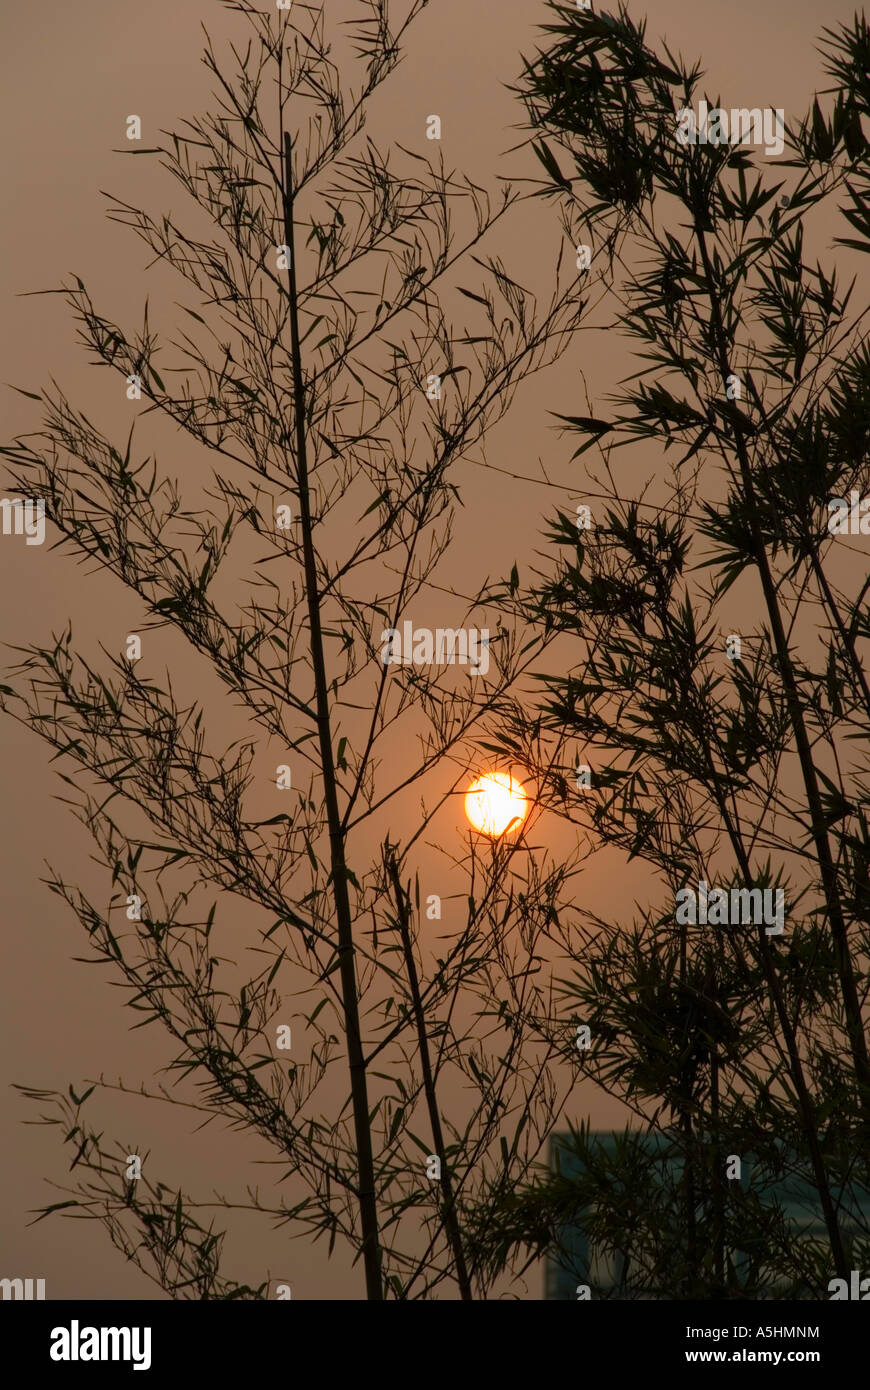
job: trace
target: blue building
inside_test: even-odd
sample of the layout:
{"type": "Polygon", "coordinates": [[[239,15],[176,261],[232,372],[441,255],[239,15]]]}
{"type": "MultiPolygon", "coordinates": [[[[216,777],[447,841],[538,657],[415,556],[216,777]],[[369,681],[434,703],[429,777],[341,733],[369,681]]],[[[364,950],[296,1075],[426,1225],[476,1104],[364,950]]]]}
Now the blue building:
{"type": "MultiPolygon", "coordinates": [[[[770,1159],[766,1169],[751,1156],[740,1158],[740,1177],[722,1184],[725,1201],[757,1202],[762,1215],[774,1208],[778,1213],[779,1228],[792,1249],[795,1241],[806,1243],[804,1266],[816,1273],[803,1284],[785,1281],[777,1275],[775,1258],[769,1268],[759,1267],[757,1252],[752,1270],[756,1289],[760,1273],[766,1298],[827,1298],[827,1282],[833,1277],[828,1240],[818,1193],[782,1148],[782,1177],[770,1178],[770,1159]]],[[[632,1258],[614,1245],[595,1241],[582,1217],[560,1228],[559,1248],[549,1253],[545,1268],[545,1299],[574,1301],[587,1295],[581,1291],[587,1285],[591,1299],[653,1299],[673,1296],[658,1292],[636,1250],[632,1258]]],[[[666,1258],[670,1240],[674,1263],[686,1259],[682,1160],[676,1135],[631,1133],[629,1149],[624,1132],[592,1131],[586,1138],[604,1172],[620,1150],[633,1154],[632,1163],[642,1165],[644,1201],[655,1206],[666,1234],[659,1239],[659,1260],[666,1258]]],[[[870,1277],[870,1190],[853,1180],[847,1187],[832,1188],[848,1256],[858,1270],[870,1277]]],[[[551,1171],[570,1181],[582,1175],[583,1163],[569,1133],[551,1136],[549,1158],[551,1171]]],[[[754,1262],[746,1253],[730,1248],[727,1253],[737,1298],[754,1262]]],[[[633,1197],[630,1175],[624,1191],[628,1207],[633,1197]]]]}

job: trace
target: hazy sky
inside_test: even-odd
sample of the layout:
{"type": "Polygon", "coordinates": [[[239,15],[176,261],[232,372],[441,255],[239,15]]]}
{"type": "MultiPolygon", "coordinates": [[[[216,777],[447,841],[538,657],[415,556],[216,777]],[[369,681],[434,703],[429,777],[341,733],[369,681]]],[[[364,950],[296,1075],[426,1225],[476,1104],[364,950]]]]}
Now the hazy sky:
{"type": "MultiPolygon", "coordinates": [[[[217,40],[244,27],[218,4],[203,0],[159,0],[121,6],[112,0],[43,1],[2,7],[4,248],[0,266],[0,311],[4,325],[0,380],[36,390],[52,375],[97,423],[118,418],[117,397],[107,403],[108,373],[89,370],[58,297],[20,298],[21,292],[54,286],[67,271],[80,274],[105,312],[135,328],[149,284],[144,244],[106,219],[100,189],[120,193],[156,212],[183,207],[182,191],[148,161],[120,159],[126,115],[141,115],[144,145],[153,133],[203,109],[210,85],[200,60],[202,22],[217,40]]],[[[55,798],[61,789],[44,747],[9,720],[0,720],[4,774],[0,863],[4,908],[2,1046],[3,1179],[0,1200],[0,1276],[45,1277],[49,1297],[154,1297],[160,1291],[117,1254],[96,1224],[49,1220],[29,1229],[27,1211],[52,1199],[43,1178],[64,1181],[65,1157],[55,1131],[21,1124],[35,1115],[8,1085],[60,1086],[100,1072],[148,1080],[164,1056],[151,1030],[134,1033],[106,972],[72,962],[84,952],[80,926],[40,882],[48,859],[74,881],[103,886],[85,833],[55,798]]],[[[377,98],[368,128],[377,142],[419,143],[427,113],[442,115],[444,159],[486,185],[498,173],[531,174],[529,160],[504,153],[519,140],[520,107],[504,86],[516,80],[546,10],[537,0],[433,0],[410,34],[405,61],[377,98]]],[[[629,7],[686,58],[702,57],[709,89],[728,106],[783,106],[789,118],[805,109],[812,88],[824,85],[814,45],[820,26],[851,17],[854,0],[734,0],[729,4],[654,0],[629,7]]],[[[77,639],[116,648],[141,611],[115,582],[75,566],[70,556],[0,538],[5,641],[45,641],[71,617],[77,639]]],[[[532,381],[487,443],[487,460],[533,475],[541,458],[553,476],[574,484],[566,464],[574,445],[552,433],[549,411],[572,411],[581,371],[594,392],[604,390],[628,368],[623,346],[610,335],[584,333],[554,370],[532,381]]],[[[512,483],[470,463],[464,474],[453,583],[467,590],[531,557],[556,498],[540,485],[512,483]]],[[[249,1141],[213,1127],[203,1136],[187,1137],[155,1106],[146,1111],[120,1099],[107,1117],[111,1131],[149,1149],[188,1191],[226,1190],[264,1179],[249,1141]]],[[[228,1266],[235,1277],[256,1283],[268,1273],[293,1283],[293,1298],[357,1298],[362,1282],[343,1257],[288,1244],[285,1235],[256,1227],[236,1231],[228,1266]]],[[[559,236],[555,210],[543,202],[521,218],[499,249],[516,271],[544,269],[559,236]]],[[[638,881],[602,856],[583,879],[588,904],[616,911],[629,907],[638,881]]],[[[589,1088],[577,1088],[571,1113],[604,1128],[619,1120],[621,1109],[589,1088]]],[[[10,391],[3,391],[3,439],[36,426],[39,407],[10,391]]],[[[177,645],[178,680],[197,678],[177,645]]],[[[459,832],[448,815],[441,825],[446,838],[459,832]]],[[[540,1297],[541,1281],[533,1277],[528,1296],[540,1297]]]]}

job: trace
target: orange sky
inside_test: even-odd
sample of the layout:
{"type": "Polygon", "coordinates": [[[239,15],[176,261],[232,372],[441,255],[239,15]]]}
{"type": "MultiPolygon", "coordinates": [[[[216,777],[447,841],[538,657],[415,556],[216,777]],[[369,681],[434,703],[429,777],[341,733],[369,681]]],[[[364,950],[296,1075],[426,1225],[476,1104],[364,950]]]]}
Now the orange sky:
{"type": "MultiPolygon", "coordinates": [[[[117,402],[106,404],[107,374],[88,370],[58,297],[20,298],[20,292],[55,285],[67,271],[82,275],[97,304],[122,322],[137,325],[148,284],[143,243],[105,219],[100,188],[120,193],[156,212],[183,204],[183,193],[146,160],[121,160],[125,116],[140,114],[145,145],[150,133],[203,109],[209,82],[199,61],[201,22],[218,38],[236,26],[220,5],[202,0],[161,0],[121,5],[112,0],[46,1],[3,7],[0,17],[3,123],[4,254],[0,260],[1,380],[36,390],[52,376],[99,422],[117,417],[117,402]]],[[[134,1034],[105,973],[72,963],[83,947],[79,925],[41,884],[47,858],[74,881],[99,884],[84,831],[54,798],[59,788],[45,748],[9,720],[0,720],[5,792],[0,809],[0,880],[3,892],[2,1131],[3,1179],[0,1201],[0,1275],[46,1278],[48,1297],[154,1297],[158,1290],[114,1251],[98,1226],[51,1219],[28,1229],[26,1211],[53,1199],[41,1178],[64,1179],[62,1148],[51,1130],[21,1125],[33,1109],[7,1088],[12,1081],[50,1088],[102,1071],[134,1080],[152,1075],[158,1056],[151,1029],[134,1034]]],[[[442,115],[444,159],[486,184],[492,175],[532,173],[527,159],[503,154],[517,140],[521,109],[504,87],[520,75],[520,52],[531,53],[544,8],[535,0],[433,0],[410,36],[405,62],[377,97],[368,129],[378,143],[418,141],[428,112],[442,115]]],[[[653,41],[663,34],[686,58],[703,57],[709,92],[720,91],[725,105],[784,107],[788,120],[805,109],[811,89],[822,82],[814,46],[819,27],[852,17],[853,0],[734,0],[729,4],[652,0],[644,7],[653,41]]],[[[42,642],[72,616],[77,637],[114,646],[135,621],[135,605],[106,576],[90,577],[66,555],[0,537],[5,641],[42,642]]],[[[581,334],[558,367],[532,381],[487,443],[486,459],[532,475],[542,457],[552,477],[573,488],[579,476],[567,466],[575,444],[552,433],[549,411],[571,412],[581,370],[593,392],[604,391],[629,367],[624,344],[601,332],[581,334]]],[[[465,471],[451,580],[464,593],[533,556],[548,512],[567,498],[538,483],[517,483],[470,463],[465,471]]],[[[264,1180],[245,1138],[213,1128],[196,1139],[179,1135],[155,1105],[144,1124],[141,1109],[119,1099],[111,1128],[141,1138],[189,1190],[223,1189],[264,1180]]],[[[284,1235],[258,1228],[235,1234],[231,1272],[256,1284],[268,1271],[293,1283],[293,1298],[358,1298],[362,1282],[342,1255],[288,1245],[284,1235]]],[[[499,246],[509,268],[540,274],[559,238],[554,207],[541,202],[521,217],[499,246]]],[[[588,868],[583,887],[590,906],[626,911],[641,880],[602,856],[588,868]]],[[[577,1088],[573,1112],[604,1128],[618,1120],[620,1108],[588,1088],[577,1088]]],[[[38,407],[9,391],[3,391],[3,439],[35,426],[38,407]]],[[[459,833],[459,802],[438,824],[445,838],[459,833]]],[[[179,679],[196,677],[178,646],[179,679]]],[[[421,866],[434,883],[440,870],[435,856],[421,866]]],[[[533,1275],[527,1296],[540,1298],[540,1278],[533,1275]]]]}

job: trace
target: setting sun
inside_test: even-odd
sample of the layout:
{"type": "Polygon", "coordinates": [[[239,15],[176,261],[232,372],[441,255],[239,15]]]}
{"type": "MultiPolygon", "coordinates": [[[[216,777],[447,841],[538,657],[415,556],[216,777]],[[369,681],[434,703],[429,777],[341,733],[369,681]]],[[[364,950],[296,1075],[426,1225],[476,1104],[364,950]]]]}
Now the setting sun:
{"type": "Polygon", "coordinates": [[[476,830],[493,837],[501,836],[508,828],[519,829],[527,813],[528,802],[525,790],[522,784],[506,773],[493,772],[477,778],[465,795],[465,813],[470,823],[476,830]]]}

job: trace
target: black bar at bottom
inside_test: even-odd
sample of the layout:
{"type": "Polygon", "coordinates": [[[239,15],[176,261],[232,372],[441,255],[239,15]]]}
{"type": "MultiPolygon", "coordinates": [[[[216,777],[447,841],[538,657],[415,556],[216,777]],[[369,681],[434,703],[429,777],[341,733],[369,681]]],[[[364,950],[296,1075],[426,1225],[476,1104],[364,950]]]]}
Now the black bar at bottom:
{"type": "Polygon", "coordinates": [[[595,1301],[573,1303],[497,1300],[475,1307],[449,1302],[374,1308],[366,1303],[286,1301],[223,1303],[168,1301],[0,1301],[3,1365],[40,1374],[59,1384],[72,1377],[152,1380],[171,1386],[192,1375],[215,1376],[219,1386],[276,1375],[286,1384],[325,1372],[333,1384],[345,1371],[358,1375],[366,1366],[380,1380],[443,1377],[443,1383],[464,1384],[477,1367],[490,1383],[503,1372],[506,1386],[532,1372],[546,1376],[599,1369],[671,1377],[680,1368],[688,1381],[711,1370],[763,1366],[770,1371],[813,1370],[825,1377],[862,1366],[870,1321],[861,1301],[691,1303],[595,1301]]]}

